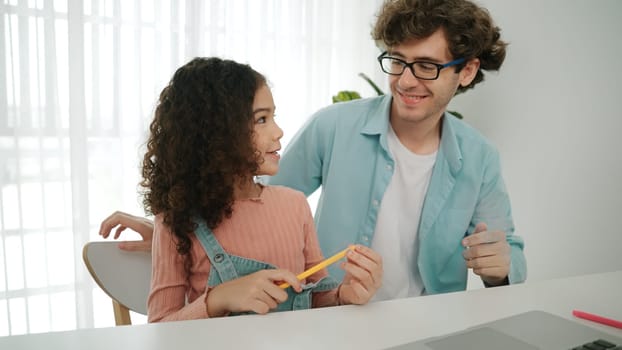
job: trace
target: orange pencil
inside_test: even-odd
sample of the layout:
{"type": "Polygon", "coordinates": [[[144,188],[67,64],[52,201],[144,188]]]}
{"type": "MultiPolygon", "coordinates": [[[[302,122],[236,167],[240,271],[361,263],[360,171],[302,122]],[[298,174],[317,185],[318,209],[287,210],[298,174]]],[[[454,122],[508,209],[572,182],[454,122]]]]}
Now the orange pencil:
{"type": "MultiPolygon", "coordinates": [[[[350,245],[345,249],[328,258],[296,276],[298,280],[302,280],[312,275],[322,269],[334,263],[343,258],[346,254],[348,250],[354,249],[354,246],[350,245]]],[[[283,283],[279,285],[280,288],[285,289],[291,286],[287,283],[283,283]]]]}

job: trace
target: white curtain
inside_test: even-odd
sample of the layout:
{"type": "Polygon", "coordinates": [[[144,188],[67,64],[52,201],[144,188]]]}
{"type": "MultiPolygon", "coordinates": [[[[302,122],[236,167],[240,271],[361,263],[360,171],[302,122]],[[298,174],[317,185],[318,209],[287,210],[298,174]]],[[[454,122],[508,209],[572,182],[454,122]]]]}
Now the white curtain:
{"type": "MultiPolygon", "coordinates": [[[[94,285],[82,262],[81,249],[86,241],[99,239],[97,233],[100,221],[116,209],[143,215],[137,191],[142,146],[158,95],[177,67],[196,56],[218,56],[248,63],[268,77],[273,89],[279,122],[285,131],[284,145],[313,111],[331,103],[331,96],[342,90],[358,90],[365,98],[376,94],[357,74],[363,72],[385,87],[375,58],[379,52],[369,34],[380,0],[185,0],[0,0],[0,289],[0,336],[114,325],[110,300],[94,285]]],[[[133,239],[138,237],[127,233],[124,238],[133,239]]],[[[134,317],[135,324],[145,320],[134,317]]]]}

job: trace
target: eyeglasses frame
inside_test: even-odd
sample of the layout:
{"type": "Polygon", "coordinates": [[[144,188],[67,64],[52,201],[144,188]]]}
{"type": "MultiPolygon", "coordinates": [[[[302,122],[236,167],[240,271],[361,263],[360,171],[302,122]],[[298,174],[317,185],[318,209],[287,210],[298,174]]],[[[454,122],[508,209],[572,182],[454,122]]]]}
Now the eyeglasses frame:
{"type": "Polygon", "coordinates": [[[399,58],[387,55],[388,51],[383,51],[377,58],[383,72],[387,74],[395,76],[401,76],[408,67],[415,78],[422,80],[437,80],[440,75],[440,71],[445,68],[457,65],[462,63],[466,61],[465,57],[456,59],[444,64],[440,64],[433,62],[422,60],[416,60],[411,62],[407,62],[399,58]],[[435,78],[424,78],[418,77],[415,72],[414,65],[418,63],[424,63],[433,65],[437,67],[437,72],[435,78]],[[403,68],[402,72],[398,73],[392,73],[385,71],[382,61],[384,58],[388,58],[399,61],[403,64],[403,68]]]}

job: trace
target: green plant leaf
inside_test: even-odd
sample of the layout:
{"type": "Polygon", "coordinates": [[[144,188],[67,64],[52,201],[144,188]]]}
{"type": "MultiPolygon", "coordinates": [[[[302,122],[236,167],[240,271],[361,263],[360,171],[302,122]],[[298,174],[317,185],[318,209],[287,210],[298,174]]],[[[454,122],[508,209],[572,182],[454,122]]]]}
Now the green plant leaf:
{"type": "Polygon", "coordinates": [[[459,119],[463,119],[463,115],[460,113],[456,111],[451,111],[447,110],[447,112],[452,114],[458,118],[459,119]]]}
{"type": "Polygon", "coordinates": [[[342,90],[344,91],[339,91],[338,94],[332,97],[333,103],[343,102],[362,98],[358,92],[354,91],[342,90]]]}
{"type": "Polygon", "coordinates": [[[378,96],[384,95],[384,93],[368,76],[361,72],[359,75],[362,78],[371,85],[372,88],[374,89],[378,96]]]}

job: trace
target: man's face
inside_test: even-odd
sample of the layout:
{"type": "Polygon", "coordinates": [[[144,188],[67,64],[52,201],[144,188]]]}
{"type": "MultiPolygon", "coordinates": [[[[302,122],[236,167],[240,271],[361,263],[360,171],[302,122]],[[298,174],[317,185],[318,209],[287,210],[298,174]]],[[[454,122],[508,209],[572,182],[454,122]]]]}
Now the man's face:
{"type": "MultiPolygon", "coordinates": [[[[448,67],[440,70],[437,80],[423,80],[416,78],[407,67],[400,76],[390,75],[389,79],[390,87],[393,97],[391,109],[391,121],[394,127],[404,123],[408,124],[439,120],[457,89],[459,85],[467,85],[472,81],[479,66],[479,61],[475,59],[467,62],[466,66],[459,73],[455,73],[455,67],[448,67]]],[[[445,64],[460,57],[452,57],[448,49],[448,45],[443,30],[440,29],[425,39],[413,39],[389,48],[387,55],[401,59],[407,62],[418,61],[425,61],[440,64],[445,64]]]]}

